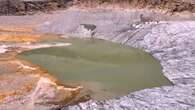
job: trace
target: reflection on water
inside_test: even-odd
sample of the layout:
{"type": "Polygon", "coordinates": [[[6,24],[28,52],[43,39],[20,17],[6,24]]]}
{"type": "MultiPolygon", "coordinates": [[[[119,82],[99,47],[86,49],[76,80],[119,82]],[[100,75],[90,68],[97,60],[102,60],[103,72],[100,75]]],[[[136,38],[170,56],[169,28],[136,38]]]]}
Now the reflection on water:
{"type": "Polygon", "coordinates": [[[92,98],[94,98],[98,100],[110,98],[114,98],[120,96],[125,95],[131,92],[142,89],[172,84],[163,76],[159,62],[155,60],[152,56],[140,50],[101,40],[94,40],[92,41],[88,39],[66,39],[62,42],[72,43],[72,45],[67,47],[56,47],[43,49],[39,49],[26,52],[20,54],[19,57],[29,60],[36,64],[40,65],[41,67],[46,68],[49,72],[63,81],[67,84],[77,85],[80,84],[85,87],[84,91],[90,94],[92,98]]]}

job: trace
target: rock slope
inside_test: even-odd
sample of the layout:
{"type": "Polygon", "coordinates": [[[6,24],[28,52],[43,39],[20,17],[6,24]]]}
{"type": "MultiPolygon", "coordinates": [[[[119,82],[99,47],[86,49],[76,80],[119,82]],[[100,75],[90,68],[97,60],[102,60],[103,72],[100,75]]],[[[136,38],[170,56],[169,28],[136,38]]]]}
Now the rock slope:
{"type": "Polygon", "coordinates": [[[87,8],[85,7],[95,8],[93,7],[97,8],[101,7],[102,8],[114,7],[126,8],[151,8],[165,10],[172,13],[177,12],[187,11],[191,12],[195,12],[195,4],[194,0],[0,0],[0,15],[23,15],[34,14],[38,12],[46,12],[54,10],[64,9],[68,7],[72,7],[73,6],[87,8]]]}
{"type": "MultiPolygon", "coordinates": [[[[105,101],[90,101],[85,103],[81,103],[77,105],[64,108],[60,110],[68,110],[66,109],[75,110],[134,110],[195,110],[195,44],[194,46],[195,40],[195,21],[187,21],[185,22],[170,22],[162,23],[155,25],[145,26],[143,25],[140,31],[145,31],[145,28],[149,28],[149,31],[142,36],[136,36],[132,37],[129,41],[124,44],[126,45],[133,46],[144,50],[148,52],[160,61],[164,74],[167,78],[173,82],[174,86],[159,87],[148,89],[142,90],[137,92],[131,93],[127,96],[122,97],[118,99],[114,99],[105,101]]],[[[122,39],[116,42],[124,42],[124,40],[122,39]]]]}

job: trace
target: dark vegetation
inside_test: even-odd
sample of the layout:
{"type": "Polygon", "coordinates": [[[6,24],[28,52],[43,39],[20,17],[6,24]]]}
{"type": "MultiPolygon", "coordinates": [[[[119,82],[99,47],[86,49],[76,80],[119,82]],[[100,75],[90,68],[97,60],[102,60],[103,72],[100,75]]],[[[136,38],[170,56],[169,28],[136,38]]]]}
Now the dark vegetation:
{"type": "Polygon", "coordinates": [[[69,7],[67,6],[71,6],[71,4],[70,4],[72,0],[0,0],[0,15],[18,15],[33,14],[39,11],[43,12],[47,12],[53,10],[60,9],[64,8],[62,9],[69,7]]]}
{"type": "Polygon", "coordinates": [[[75,0],[81,4],[94,5],[92,4],[98,5],[96,4],[100,5],[105,3],[110,4],[108,3],[115,4],[120,4],[122,6],[127,6],[144,8],[145,7],[154,8],[169,9],[171,11],[183,11],[187,10],[190,11],[195,12],[195,1],[193,0],[75,0]]]}
{"type": "Polygon", "coordinates": [[[146,8],[144,7],[151,8],[165,9],[168,10],[170,12],[177,12],[186,11],[195,12],[195,1],[193,0],[0,0],[0,15],[16,15],[33,14],[38,11],[45,12],[52,11],[50,10],[63,9],[69,7],[73,5],[79,6],[90,7],[95,8],[93,7],[102,6],[115,5],[124,8],[135,7],[142,8],[146,8]]]}

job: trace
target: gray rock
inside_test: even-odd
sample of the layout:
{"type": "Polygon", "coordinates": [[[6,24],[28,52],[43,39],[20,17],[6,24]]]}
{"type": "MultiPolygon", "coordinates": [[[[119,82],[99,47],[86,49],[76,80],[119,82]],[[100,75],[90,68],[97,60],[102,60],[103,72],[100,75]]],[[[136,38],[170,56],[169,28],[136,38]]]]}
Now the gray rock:
{"type": "Polygon", "coordinates": [[[76,33],[77,34],[79,34],[76,36],[81,36],[83,39],[83,37],[87,38],[91,38],[94,37],[95,33],[96,26],[92,24],[79,24],[81,25],[77,28],[76,33]]]}
{"type": "MultiPolygon", "coordinates": [[[[167,78],[173,82],[174,86],[159,87],[148,89],[143,90],[131,93],[127,96],[122,97],[119,99],[114,99],[103,101],[91,101],[77,105],[66,108],[73,108],[76,110],[119,110],[194,110],[195,106],[195,56],[193,52],[195,48],[195,22],[191,21],[187,22],[170,22],[153,25],[148,26],[148,25],[143,26],[143,28],[126,42],[125,45],[133,46],[144,50],[152,54],[154,57],[160,61],[164,74],[167,78]],[[140,32],[145,32],[142,36],[139,36],[140,32]],[[132,39],[134,40],[132,43],[132,39]],[[145,30],[148,29],[148,31],[145,30]]],[[[116,42],[124,42],[124,39],[120,39],[116,42]]]]}

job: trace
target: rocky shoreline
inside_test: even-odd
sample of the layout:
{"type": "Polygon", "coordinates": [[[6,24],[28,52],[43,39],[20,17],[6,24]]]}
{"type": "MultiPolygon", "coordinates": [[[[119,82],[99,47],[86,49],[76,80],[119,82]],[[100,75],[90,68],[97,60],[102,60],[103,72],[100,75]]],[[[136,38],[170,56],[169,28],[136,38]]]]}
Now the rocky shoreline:
{"type": "MultiPolygon", "coordinates": [[[[66,34],[78,37],[82,37],[88,35],[87,37],[90,37],[90,30],[86,29],[84,31],[80,28],[80,24],[87,24],[87,23],[95,25],[97,28],[94,37],[107,40],[114,42],[120,43],[142,49],[147,52],[148,52],[158,60],[159,60],[164,74],[173,84],[172,86],[159,87],[141,90],[116,99],[112,99],[103,101],[98,101],[90,100],[90,101],[71,106],[66,107],[66,106],[55,107],[47,105],[40,105],[42,106],[46,106],[41,109],[50,110],[54,109],[59,110],[95,110],[93,109],[102,110],[195,110],[195,44],[195,21],[190,20],[186,21],[163,21],[163,19],[158,23],[151,23],[147,24],[143,23],[137,23],[138,19],[138,16],[133,14],[127,15],[126,12],[121,13],[119,12],[108,12],[112,14],[108,14],[107,12],[84,12],[74,11],[72,12],[67,11],[52,15],[58,18],[50,20],[47,18],[42,22],[35,26],[35,30],[42,33],[49,32],[59,34],[66,34]],[[130,23],[129,21],[129,17],[132,18],[130,23]],[[66,21],[63,20],[66,18],[66,21]]],[[[10,106],[9,103],[5,106],[0,105],[1,109],[3,107],[10,106]]],[[[31,22],[30,20],[26,22],[31,22]]]]}
{"type": "MultiPolygon", "coordinates": [[[[142,49],[148,52],[160,61],[164,74],[169,80],[173,82],[173,86],[162,87],[158,87],[150,89],[147,89],[131,93],[127,96],[122,97],[118,99],[115,99],[103,101],[94,101],[92,100],[88,102],[73,106],[63,108],[60,110],[67,110],[65,109],[76,110],[91,110],[95,109],[108,110],[194,110],[195,108],[195,75],[194,71],[195,69],[195,56],[194,52],[195,46],[194,47],[195,39],[195,21],[178,22],[168,22],[157,25],[153,27],[150,27],[150,31],[143,36],[135,36],[123,45],[127,45],[142,49]]],[[[125,41],[122,39],[116,42],[121,43],[125,41]]],[[[142,30],[145,30],[144,25],[142,30]]]]}

